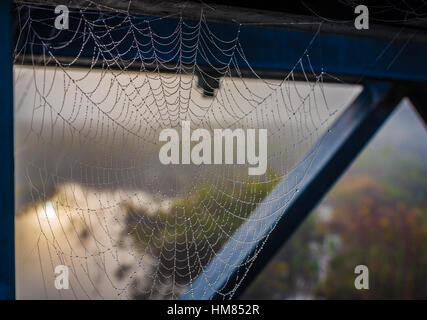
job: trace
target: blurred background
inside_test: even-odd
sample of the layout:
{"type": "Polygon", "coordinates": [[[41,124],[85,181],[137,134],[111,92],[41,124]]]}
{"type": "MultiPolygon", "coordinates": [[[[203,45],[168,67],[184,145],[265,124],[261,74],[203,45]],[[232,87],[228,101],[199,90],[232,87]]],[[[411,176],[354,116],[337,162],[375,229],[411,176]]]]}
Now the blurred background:
{"type": "Polygon", "coordinates": [[[242,299],[427,299],[427,131],[408,100],[404,100],[346,172],[317,207],[245,293],[242,299]],[[361,264],[366,265],[369,269],[369,290],[354,290],[354,267],[361,264]]]}

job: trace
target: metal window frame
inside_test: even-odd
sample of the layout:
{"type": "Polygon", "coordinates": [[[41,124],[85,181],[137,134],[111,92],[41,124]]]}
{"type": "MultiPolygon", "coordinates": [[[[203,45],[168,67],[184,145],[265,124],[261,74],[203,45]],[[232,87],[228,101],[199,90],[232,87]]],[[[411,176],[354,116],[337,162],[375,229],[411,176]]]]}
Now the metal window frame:
{"type": "MultiPolygon", "coordinates": [[[[427,43],[423,37],[415,42],[407,32],[402,39],[392,40],[373,36],[371,31],[366,38],[363,34],[333,33],[334,27],[330,25],[323,34],[321,30],[312,45],[317,47],[310,56],[312,72],[325,72],[343,77],[354,83],[359,83],[363,80],[363,91],[337,120],[326,135],[313,147],[317,152],[309,152],[313,165],[299,186],[299,192],[286,203],[278,202],[273,205],[261,204],[253,215],[270,216],[268,232],[252,232],[252,238],[260,241],[252,246],[240,246],[234,239],[246,239],[248,229],[253,227],[249,221],[242,225],[230,240],[193,283],[181,299],[218,299],[238,297],[292,234],[381,126],[403,97],[408,96],[423,119],[427,121],[427,95],[424,89],[427,79],[427,43]],[[221,263],[225,257],[229,265],[221,263]],[[245,277],[237,276],[247,271],[245,277]],[[245,268],[250,261],[250,269],[245,268]],[[262,243],[263,249],[257,250],[262,243]]],[[[14,139],[13,116],[13,70],[12,59],[13,43],[12,34],[16,31],[12,26],[12,0],[0,1],[0,58],[1,62],[0,111],[0,148],[5,151],[1,158],[0,187],[0,200],[2,207],[0,214],[0,299],[15,299],[14,196],[14,139]]],[[[286,71],[293,70],[302,77],[308,76],[296,62],[313,38],[314,30],[309,31],[280,28],[265,28],[261,26],[243,26],[241,41],[248,47],[245,51],[255,70],[265,77],[276,77],[286,71]],[[265,46],[254,46],[263,42],[265,46]]],[[[236,26],[227,23],[209,22],[224,33],[235,31],[236,26]]],[[[60,59],[66,61],[78,51],[72,48],[61,53],[60,59]]],[[[82,55],[81,64],[89,65],[90,50],[82,55]]],[[[266,200],[278,195],[285,186],[280,184],[266,200]]],[[[31,48],[35,55],[43,53],[43,44],[31,48]]],[[[177,23],[174,18],[162,20],[166,25],[177,23]]],[[[242,63],[242,76],[249,76],[249,72],[242,63]]],[[[298,165],[289,175],[300,175],[298,165]]],[[[23,63],[34,63],[34,61],[23,61],[23,63]]]]}

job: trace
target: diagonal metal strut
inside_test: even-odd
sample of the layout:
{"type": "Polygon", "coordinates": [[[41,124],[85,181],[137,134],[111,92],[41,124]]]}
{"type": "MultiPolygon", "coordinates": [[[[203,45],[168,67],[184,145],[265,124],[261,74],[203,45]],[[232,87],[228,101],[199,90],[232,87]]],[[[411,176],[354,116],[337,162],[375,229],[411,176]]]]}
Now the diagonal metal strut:
{"type": "Polygon", "coordinates": [[[301,162],[289,174],[251,215],[251,219],[244,223],[181,297],[181,299],[218,299],[237,298],[267,264],[320,200],[368,142],[398,104],[403,97],[405,92],[403,88],[385,83],[371,82],[365,84],[363,91],[338,119],[301,162]],[[294,188],[294,194],[283,196],[292,188],[291,181],[300,181],[294,188]],[[310,164],[310,169],[305,173],[303,168],[310,164]]]}

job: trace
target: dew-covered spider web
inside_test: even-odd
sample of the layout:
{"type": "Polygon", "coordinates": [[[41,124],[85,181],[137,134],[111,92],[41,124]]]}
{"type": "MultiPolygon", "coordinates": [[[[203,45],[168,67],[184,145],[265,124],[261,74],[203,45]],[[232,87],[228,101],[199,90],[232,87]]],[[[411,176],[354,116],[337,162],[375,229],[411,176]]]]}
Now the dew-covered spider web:
{"type": "MultiPolygon", "coordinates": [[[[34,6],[21,1],[16,6],[18,32],[14,58],[17,216],[17,296],[22,298],[89,299],[175,299],[188,290],[218,253],[234,236],[236,230],[249,220],[260,232],[271,227],[264,219],[278,218],[298,190],[299,183],[310,169],[315,144],[360,89],[350,85],[325,83],[326,72],[315,73],[311,67],[310,54],[317,32],[294,63],[295,68],[270,80],[254,69],[245,54],[246,48],[240,40],[246,25],[231,23],[226,30],[207,20],[202,10],[198,19],[184,19],[178,14],[172,17],[148,17],[94,5],[92,1],[82,1],[81,8],[70,8],[69,30],[58,30],[53,27],[56,16],[53,7],[34,6]],[[268,169],[264,175],[248,176],[248,165],[236,164],[212,165],[163,165],[159,160],[159,133],[164,128],[176,128],[179,132],[183,120],[190,121],[192,129],[235,129],[264,128],[268,130],[268,169]],[[270,192],[280,183],[280,190],[270,202],[280,203],[281,210],[254,217],[252,213],[270,192]],[[69,267],[69,290],[55,289],[55,269],[59,264],[69,267]],[[291,180],[289,174],[296,167],[301,174],[291,180]]],[[[263,243],[256,236],[242,245],[252,246],[257,240],[261,251],[263,243]]],[[[247,262],[242,268],[247,271],[253,262],[247,262]]],[[[226,267],[231,261],[219,261],[226,267]]],[[[232,290],[223,298],[232,298],[232,290]]]]}

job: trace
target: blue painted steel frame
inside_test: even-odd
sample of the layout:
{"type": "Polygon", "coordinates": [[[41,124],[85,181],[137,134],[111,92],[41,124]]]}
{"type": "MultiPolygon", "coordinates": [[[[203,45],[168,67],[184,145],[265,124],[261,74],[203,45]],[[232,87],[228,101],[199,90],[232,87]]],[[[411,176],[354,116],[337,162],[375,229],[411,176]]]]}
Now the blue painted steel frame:
{"type": "Polygon", "coordinates": [[[12,63],[12,34],[10,8],[11,10],[11,1],[7,0],[2,0],[0,3],[0,92],[0,150],[2,150],[2,155],[0,158],[0,201],[1,205],[0,216],[0,300],[5,299],[15,299],[15,270],[14,237],[14,164],[13,105],[13,86],[12,63]]]}
{"type": "MultiPolygon", "coordinates": [[[[389,40],[369,38],[363,37],[363,30],[356,36],[341,35],[321,32],[321,25],[317,36],[310,32],[265,27],[261,26],[206,22],[210,29],[225,40],[233,40],[239,31],[239,41],[244,50],[245,56],[253,69],[267,76],[274,74],[282,76],[290,70],[304,71],[308,74],[324,72],[335,75],[355,77],[357,82],[360,78],[368,78],[395,80],[427,81],[427,43],[400,40],[398,35],[391,35],[389,40]],[[304,56],[302,65],[297,62],[304,56]],[[305,54],[309,55],[309,60],[305,54]]],[[[20,46],[26,46],[26,53],[41,54],[51,52],[56,57],[78,57],[90,64],[97,46],[90,38],[81,49],[87,37],[74,37],[76,29],[83,33],[82,26],[78,23],[81,13],[77,10],[70,10],[70,29],[63,31],[54,30],[55,34],[51,36],[55,16],[53,7],[30,7],[15,13],[25,20],[27,14],[32,18],[32,35],[37,34],[36,38],[30,37],[31,41],[26,41],[25,36],[20,46]],[[47,39],[40,39],[44,34],[47,39]],[[36,23],[41,18],[42,22],[36,23]]],[[[139,51],[135,48],[130,50],[134,35],[140,43],[150,43],[150,35],[127,33],[126,25],[121,28],[115,28],[110,34],[112,38],[121,43],[117,50],[103,52],[104,58],[111,59],[120,54],[122,60],[132,61],[142,55],[144,60],[144,68],[150,65],[150,61],[155,62],[152,50],[139,51]]],[[[141,28],[149,26],[153,32],[162,35],[171,34],[177,27],[179,20],[175,18],[161,18],[146,16],[131,16],[132,22],[141,28]]],[[[215,45],[210,45],[209,50],[205,50],[206,57],[197,54],[197,65],[209,68],[211,63],[216,68],[225,67],[212,57],[220,57],[226,61],[230,58],[223,55],[215,45]]],[[[156,58],[168,61],[170,65],[176,65],[180,56],[177,52],[180,47],[172,45],[157,45],[156,58]]],[[[103,19],[108,26],[118,25],[124,18],[121,14],[109,12],[89,12],[85,12],[85,18],[90,20],[103,19]]],[[[247,64],[239,55],[235,53],[235,62],[240,70],[245,74],[251,73],[247,64]]],[[[195,45],[197,36],[182,41],[187,48],[195,45]]],[[[197,25],[198,21],[183,19],[190,25],[197,25]]],[[[191,58],[184,59],[183,63],[192,63],[191,58]]],[[[163,67],[153,63],[154,67],[163,67]]],[[[98,32],[95,27],[91,32],[98,32]]]]}
{"type": "MultiPolygon", "coordinates": [[[[329,133],[325,135],[303,161],[289,176],[299,176],[306,160],[312,162],[312,167],[300,184],[298,194],[286,201],[286,209],[282,209],[284,202],[263,203],[253,215],[266,218],[272,228],[262,234],[250,221],[244,224],[182,297],[204,299],[237,297],[300,224],[385,120],[404,95],[403,89],[384,83],[367,83],[362,93],[336,122],[329,133]],[[246,277],[241,278],[237,291],[233,289],[241,264],[250,260],[257,253],[246,277]],[[241,247],[239,240],[251,240],[247,237],[259,240],[252,246],[241,247]],[[227,262],[233,261],[236,268],[221,262],[223,256],[227,262]],[[258,252],[257,247],[264,242],[263,250],[258,252]],[[248,228],[253,228],[253,232],[248,234],[248,228]]],[[[404,43],[320,33],[315,39],[311,33],[250,26],[241,26],[240,40],[252,67],[258,71],[302,71],[301,66],[296,63],[305,52],[310,54],[311,71],[343,75],[399,80],[427,81],[427,45],[418,43],[404,43]]],[[[10,10],[11,1],[1,0],[0,5],[0,44],[1,103],[0,114],[1,127],[0,148],[5,151],[1,160],[2,170],[0,176],[0,200],[3,207],[0,215],[0,299],[15,299],[14,236],[14,166],[13,133],[13,80],[12,76],[10,10]]],[[[177,24],[175,19],[163,19],[161,23],[152,22],[158,33],[167,33],[177,24]]],[[[236,33],[236,25],[210,23],[211,27],[224,35],[236,33]]],[[[80,47],[77,42],[65,49],[57,50],[54,55],[75,56],[80,47]]],[[[28,50],[40,54],[48,47],[36,41],[28,50]]],[[[67,32],[58,33],[51,46],[68,40],[67,32]]],[[[290,186],[281,184],[272,193],[267,200],[279,195],[290,186]]],[[[93,43],[82,52],[82,57],[92,57],[93,43]]],[[[122,59],[133,59],[136,53],[131,51],[122,59]]],[[[38,15],[51,15],[53,11],[43,10],[38,15]]],[[[48,34],[44,28],[41,24],[39,30],[41,34],[48,34]]],[[[237,60],[240,68],[247,67],[243,61],[237,60]]],[[[207,61],[198,61],[202,66],[207,61]]],[[[118,33],[117,37],[124,36],[118,33]]]]}

